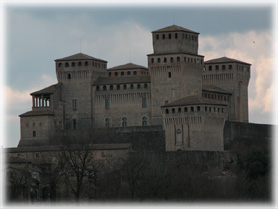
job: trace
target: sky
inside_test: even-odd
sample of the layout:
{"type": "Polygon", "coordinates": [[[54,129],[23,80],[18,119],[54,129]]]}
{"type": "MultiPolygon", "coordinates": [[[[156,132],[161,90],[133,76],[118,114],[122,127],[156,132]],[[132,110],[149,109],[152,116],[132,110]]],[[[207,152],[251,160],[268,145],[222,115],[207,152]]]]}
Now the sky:
{"type": "Polygon", "coordinates": [[[131,62],[140,65],[147,66],[147,55],[153,52],[152,45],[151,32],[164,27],[175,24],[200,33],[199,38],[199,54],[205,56],[205,60],[217,58],[225,56],[252,64],[251,69],[251,78],[249,84],[249,121],[253,123],[274,124],[273,117],[275,113],[273,106],[273,100],[275,91],[274,70],[274,48],[275,43],[274,30],[274,9],[273,4],[238,4],[217,6],[213,5],[175,4],[166,6],[152,5],[124,5],[76,4],[70,7],[65,4],[55,5],[10,4],[6,3],[3,8],[2,33],[3,46],[1,46],[3,63],[2,74],[4,78],[2,82],[4,109],[4,115],[2,119],[4,126],[4,139],[1,145],[5,147],[17,147],[20,137],[20,119],[18,115],[31,110],[31,99],[30,93],[41,89],[53,84],[57,83],[54,60],[81,52],[100,59],[108,61],[108,68],[131,62]]]}

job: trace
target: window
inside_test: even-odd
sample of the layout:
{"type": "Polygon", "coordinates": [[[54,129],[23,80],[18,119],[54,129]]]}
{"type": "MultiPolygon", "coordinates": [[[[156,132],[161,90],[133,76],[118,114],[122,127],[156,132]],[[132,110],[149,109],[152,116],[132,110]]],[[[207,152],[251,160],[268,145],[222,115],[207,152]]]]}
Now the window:
{"type": "Polygon", "coordinates": [[[178,35],[179,34],[175,33],[175,39],[178,39],[178,35]]]}
{"type": "Polygon", "coordinates": [[[108,127],[106,128],[110,127],[110,118],[106,118],[105,121],[105,127],[108,127]]]}
{"type": "Polygon", "coordinates": [[[116,73],[113,75],[118,76],[118,72],[114,72],[116,73]]]}
{"type": "Polygon", "coordinates": [[[123,89],[127,89],[127,85],[125,83],[123,86],[123,89]]]}
{"type": "Polygon", "coordinates": [[[58,66],[59,68],[62,67],[62,63],[59,63],[58,66]]]}
{"type": "Polygon", "coordinates": [[[134,85],[132,84],[130,84],[130,89],[134,89],[134,85]]]}
{"type": "Polygon", "coordinates": [[[127,118],[125,117],[123,118],[122,119],[122,127],[126,128],[127,126],[127,118]]]}
{"type": "Polygon", "coordinates": [[[178,108],[178,113],[181,113],[181,108],[178,108]]]}
{"type": "Polygon", "coordinates": [[[168,62],[167,61],[167,58],[164,58],[164,63],[168,62]]]}
{"type": "Polygon", "coordinates": [[[197,105],[197,111],[200,111],[201,110],[199,105],[198,107],[197,105]]]}
{"type": "Polygon", "coordinates": [[[166,114],[169,114],[169,110],[167,108],[165,111],[166,114]]]}
{"type": "Polygon", "coordinates": [[[68,79],[71,79],[71,74],[69,72],[68,77],[68,79]]]}
{"type": "Polygon", "coordinates": [[[147,102],[145,94],[143,97],[142,95],[142,108],[146,108],[147,106],[147,102]]]}
{"type": "Polygon", "coordinates": [[[78,66],[82,66],[82,62],[78,62],[78,66]]]}
{"type": "Polygon", "coordinates": [[[232,65],[229,65],[229,70],[233,69],[232,68],[232,65]]]}
{"type": "Polygon", "coordinates": [[[166,100],[165,103],[166,106],[168,104],[168,100],[166,100]]]}
{"type": "Polygon", "coordinates": [[[121,76],[124,76],[124,72],[121,72],[121,76]]]}
{"type": "Polygon", "coordinates": [[[140,89],[141,87],[141,85],[139,84],[137,84],[137,89],[140,89]]]}
{"type": "Polygon", "coordinates": [[[147,89],[148,88],[148,84],[144,84],[144,88],[147,89]]]}
{"type": "Polygon", "coordinates": [[[113,85],[110,85],[110,90],[113,90],[113,85]]]}
{"type": "Polygon", "coordinates": [[[37,153],[36,151],[35,156],[36,159],[40,158],[40,153],[37,153]]]}
{"type": "Polygon", "coordinates": [[[142,119],[142,126],[147,126],[147,117],[144,116],[142,119]]]}
{"type": "Polygon", "coordinates": [[[120,90],[120,85],[117,85],[117,90],[120,90]]]}
{"type": "Polygon", "coordinates": [[[86,60],[85,65],[86,66],[88,66],[88,62],[86,60]]]}
{"type": "Polygon", "coordinates": [[[171,72],[168,72],[168,77],[171,78],[171,72]]]}
{"type": "Polygon", "coordinates": [[[105,100],[105,109],[110,109],[110,99],[108,98],[106,99],[105,100]]]}
{"type": "Polygon", "coordinates": [[[156,40],[159,40],[159,34],[156,35],[156,40]]]}
{"type": "Polygon", "coordinates": [[[177,129],[176,132],[176,145],[179,145],[177,146],[182,145],[182,138],[181,129],[177,129]]]}
{"type": "Polygon", "coordinates": [[[222,70],[225,70],[226,68],[226,66],[224,65],[222,65],[222,70]]]}
{"type": "Polygon", "coordinates": [[[74,67],[75,67],[75,62],[72,62],[71,66],[74,67]]]}
{"type": "Polygon", "coordinates": [[[36,131],[33,131],[33,137],[36,137],[36,131]]]}
{"type": "Polygon", "coordinates": [[[184,109],[184,112],[188,112],[188,108],[186,106],[184,109]]]}
{"type": "Polygon", "coordinates": [[[170,62],[173,62],[173,57],[171,57],[170,60],[170,62]]]}
{"type": "Polygon", "coordinates": [[[184,62],[186,62],[186,57],[184,57],[184,62]]]}
{"type": "Polygon", "coordinates": [[[74,99],[72,101],[73,110],[77,110],[77,101],[78,100],[74,99]]]}
{"type": "Polygon", "coordinates": [[[194,112],[194,107],[191,107],[191,112],[194,112]]]}
{"type": "Polygon", "coordinates": [[[100,89],[100,87],[98,86],[96,86],[96,91],[99,91],[100,89]]]}
{"type": "Polygon", "coordinates": [[[175,113],[175,108],[172,108],[172,113],[175,113]]]}
{"type": "Polygon", "coordinates": [[[133,75],[137,75],[137,71],[135,71],[134,70],[133,75]]]}
{"type": "Polygon", "coordinates": [[[165,34],[162,34],[162,39],[165,39],[165,34]]]}
{"type": "Polygon", "coordinates": [[[103,87],[103,91],[106,91],[107,89],[105,85],[103,87]]]}
{"type": "Polygon", "coordinates": [[[73,129],[77,129],[77,119],[73,119],[73,129]]]}
{"type": "Polygon", "coordinates": [[[168,38],[171,39],[171,34],[168,34],[168,38]]]}
{"type": "Polygon", "coordinates": [[[66,62],[65,67],[69,67],[69,64],[67,63],[66,62]]]}
{"type": "Polygon", "coordinates": [[[219,66],[217,64],[215,67],[216,70],[219,70],[219,66]]]}
{"type": "Polygon", "coordinates": [[[152,63],[154,63],[154,59],[152,57],[151,62],[152,63]]]}
{"type": "Polygon", "coordinates": [[[157,62],[160,63],[160,58],[159,59],[158,57],[157,62]]]}
{"type": "Polygon", "coordinates": [[[177,57],[177,62],[180,62],[180,57],[177,57]]]}
{"type": "Polygon", "coordinates": [[[187,34],[185,34],[185,38],[187,39],[187,34]]]}
{"type": "Polygon", "coordinates": [[[109,72],[109,77],[111,77],[111,72],[109,72]]]}

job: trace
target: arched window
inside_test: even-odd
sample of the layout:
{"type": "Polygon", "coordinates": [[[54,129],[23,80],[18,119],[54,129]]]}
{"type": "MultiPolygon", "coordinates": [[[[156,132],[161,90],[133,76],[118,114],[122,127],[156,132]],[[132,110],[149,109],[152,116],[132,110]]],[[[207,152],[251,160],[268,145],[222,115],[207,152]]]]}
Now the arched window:
{"type": "Polygon", "coordinates": [[[148,84],[144,84],[144,88],[147,89],[148,88],[148,84]]]}
{"type": "Polygon", "coordinates": [[[88,66],[88,62],[86,60],[85,65],[86,66],[88,66]]]}
{"type": "Polygon", "coordinates": [[[180,57],[177,57],[177,62],[180,62],[180,57]]]}
{"type": "Polygon", "coordinates": [[[232,70],[232,65],[229,65],[229,70],[232,70]]]}
{"type": "Polygon", "coordinates": [[[113,75],[118,76],[118,72],[114,72],[116,73],[113,75]]]}
{"type": "Polygon", "coordinates": [[[117,90],[120,90],[120,85],[117,85],[117,90]]]}
{"type": "Polygon", "coordinates": [[[73,67],[75,67],[75,62],[72,62],[71,65],[73,67]]]}
{"type": "Polygon", "coordinates": [[[198,107],[197,105],[197,111],[200,111],[201,110],[199,105],[198,107]]]}
{"type": "Polygon", "coordinates": [[[109,73],[109,77],[111,77],[112,73],[110,71],[109,73]]]}
{"type": "Polygon", "coordinates": [[[69,64],[67,63],[66,62],[65,67],[69,67],[69,64]]]}
{"type": "Polygon", "coordinates": [[[124,76],[124,72],[121,72],[121,76],[124,76]]]}
{"type": "Polygon", "coordinates": [[[178,113],[181,113],[181,108],[178,108],[178,113]]]}
{"type": "Polygon", "coordinates": [[[194,107],[192,105],[191,110],[191,112],[194,112],[194,107]]]}
{"type": "Polygon", "coordinates": [[[71,79],[71,75],[72,74],[68,73],[68,79],[71,79]]]}
{"type": "Polygon", "coordinates": [[[175,39],[178,39],[178,35],[179,34],[175,33],[175,39]]]}
{"type": "Polygon", "coordinates": [[[159,34],[156,35],[156,40],[159,40],[159,34]]]}
{"type": "Polygon", "coordinates": [[[100,89],[100,87],[98,86],[96,86],[96,91],[99,91],[100,89]]]}
{"type": "Polygon", "coordinates": [[[123,89],[127,89],[127,85],[125,83],[123,86],[123,89]]]}
{"type": "Polygon", "coordinates": [[[137,84],[137,89],[140,89],[141,87],[141,85],[139,84],[137,84]]]}
{"type": "Polygon", "coordinates": [[[130,89],[134,89],[134,85],[132,84],[130,84],[130,89]]]}
{"type": "Polygon", "coordinates": [[[82,66],[82,62],[78,62],[78,66],[82,66]]]}
{"type": "Polygon", "coordinates": [[[142,119],[142,126],[147,126],[147,117],[145,115],[142,119]]]}
{"type": "Polygon", "coordinates": [[[209,71],[212,71],[212,66],[209,66],[209,71]]]}
{"type": "Polygon", "coordinates": [[[170,60],[170,62],[173,62],[173,57],[171,57],[170,60]]]}
{"type": "Polygon", "coordinates": [[[162,39],[165,39],[165,34],[162,34],[162,39]]]}
{"type": "Polygon", "coordinates": [[[134,70],[133,75],[137,75],[137,71],[135,71],[134,70]]]}
{"type": "Polygon", "coordinates": [[[154,63],[154,58],[152,58],[151,61],[151,63],[154,63]]]}
{"type": "Polygon", "coordinates": [[[129,70],[127,73],[127,75],[130,75],[131,74],[129,70]]]}
{"type": "Polygon", "coordinates": [[[219,70],[219,66],[217,64],[215,67],[215,70],[219,70]]]}
{"type": "Polygon", "coordinates": [[[168,34],[168,38],[171,39],[171,34],[168,34]]]}
{"type": "Polygon", "coordinates": [[[110,118],[106,118],[105,121],[105,127],[109,128],[110,126],[110,118]]]}
{"type": "Polygon", "coordinates": [[[226,66],[224,65],[222,65],[222,70],[225,70],[226,68],[226,66]]]}
{"type": "Polygon", "coordinates": [[[110,85],[110,90],[113,90],[113,85],[110,85]]]}
{"type": "Polygon", "coordinates": [[[186,107],[184,107],[184,112],[188,112],[188,108],[186,107]]]}
{"type": "Polygon", "coordinates": [[[59,63],[58,66],[59,68],[62,67],[62,63],[59,63]]]}
{"type": "Polygon", "coordinates": [[[103,91],[106,91],[107,89],[105,85],[103,87],[103,91]]]}
{"type": "Polygon", "coordinates": [[[164,63],[168,62],[167,61],[167,58],[164,58],[164,63]]]}
{"type": "Polygon", "coordinates": [[[169,110],[167,108],[165,111],[166,114],[169,114],[169,110]]]}
{"type": "Polygon", "coordinates": [[[122,119],[122,127],[126,128],[127,126],[127,119],[128,118],[124,117],[122,119]]]}
{"type": "Polygon", "coordinates": [[[157,62],[160,63],[160,58],[157,58],[157,62]]]}
{"type": "Polygon", "coordinates": [[[171,72],[168,72],[168,77],[171,78],[171,72]]]}
{"type": "Polygon", "coordinates": [[[172,113],[175,113],[175,108],[172,108],[172,113]]]}
{"type": "Polygon", "coordinates": [[[142,108],[146,108],[147,107],[147,103],[146,96],[144,94],[142,97],[142,108]]]}

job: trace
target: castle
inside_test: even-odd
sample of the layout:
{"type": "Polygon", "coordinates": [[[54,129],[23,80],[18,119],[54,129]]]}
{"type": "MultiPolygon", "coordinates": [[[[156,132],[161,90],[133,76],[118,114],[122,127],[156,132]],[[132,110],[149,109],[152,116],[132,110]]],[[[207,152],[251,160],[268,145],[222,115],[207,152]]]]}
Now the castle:
{"type": "Polygon", "coordinates": [[[126,64],[107,69],[107,61],[81,53],[55,60],[58,83],[38,91],[31,93],[33,103],[32,110],[20,115],[21,131],[21,137],[19,147],[35,141],[47,141],[51,132],[58,129],[63,130],[81,131],[96,128],[147,126],[162,126],[165,133],[165,151],[191,150],[208,151],[224,151],[223,132],[225,121],[248,122],[248,85],[250,77],[250,64],[238,60],[225,57],[204,61],[204,56],[198,54],[198,47],[199,33],[175,25],[152,31],[153,53],[148,55],[148,68],[131,63],[126,64]]]}

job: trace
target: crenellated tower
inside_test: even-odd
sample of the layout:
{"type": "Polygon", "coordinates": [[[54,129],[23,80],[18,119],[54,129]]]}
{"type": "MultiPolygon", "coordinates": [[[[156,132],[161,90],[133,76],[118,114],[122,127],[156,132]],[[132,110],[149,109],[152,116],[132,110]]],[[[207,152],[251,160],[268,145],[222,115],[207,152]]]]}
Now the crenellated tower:
{"type": "Polygon", "coordinates": [[[202,78],[203,60],[204,56],[198,55],[198,33],[176,25],[172,25],[152,32],[153,46],[154,53],[148,55],[148,66],[151,79],[152,101],[152,125],[162,125],[162,113],[161,106],[190,95],[196,95],[201,96],[202,90],[202,78]]]}

